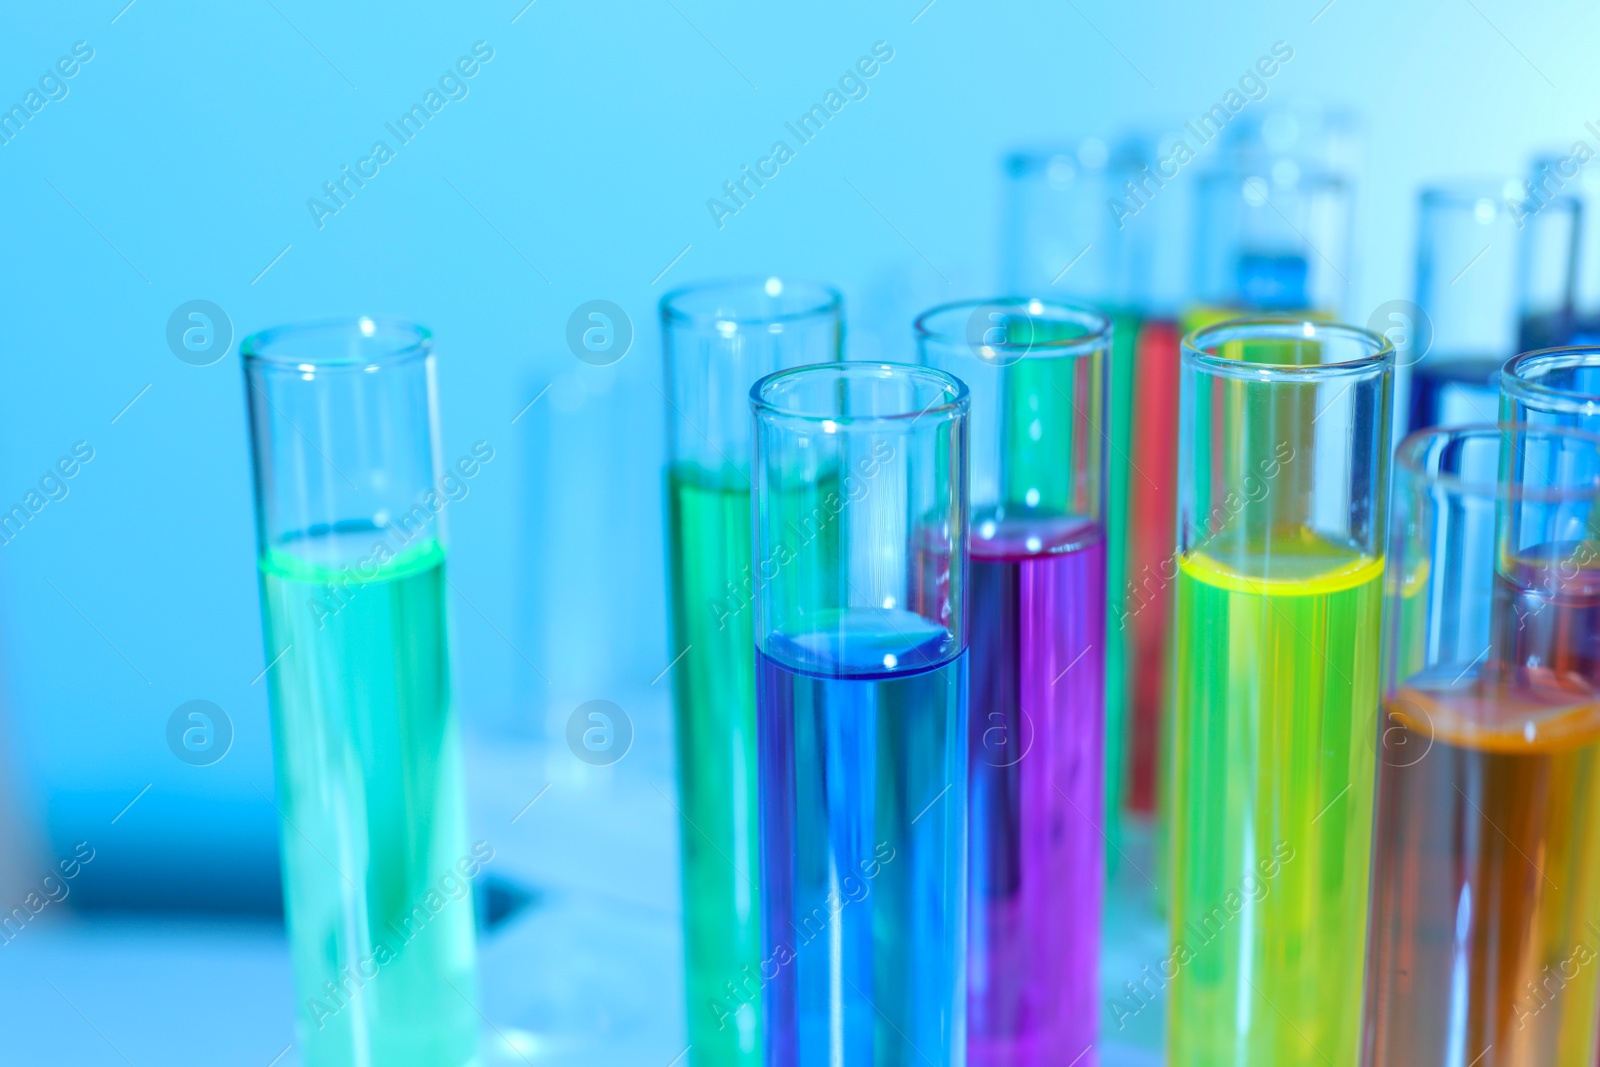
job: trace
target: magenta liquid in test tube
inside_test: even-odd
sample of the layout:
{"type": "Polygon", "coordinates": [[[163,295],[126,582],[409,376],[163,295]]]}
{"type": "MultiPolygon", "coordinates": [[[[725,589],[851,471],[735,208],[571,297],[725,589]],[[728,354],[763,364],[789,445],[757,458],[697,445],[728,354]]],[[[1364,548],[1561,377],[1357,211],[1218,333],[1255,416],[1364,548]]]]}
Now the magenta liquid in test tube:
{"type": "Polygon", "coordinates": [[[921,360],[966,381],[971,393],[971,486],[969,764],[968,1062],[975,1067],[1089,1067],[1096,1063],[1098,951],[1104,876],[1103,800],[1104,658],[1106,616],[1102,424],[1112,323],[1087,306],[1026,298],[940,306],[919,317],[915,327],[921,360]]]}

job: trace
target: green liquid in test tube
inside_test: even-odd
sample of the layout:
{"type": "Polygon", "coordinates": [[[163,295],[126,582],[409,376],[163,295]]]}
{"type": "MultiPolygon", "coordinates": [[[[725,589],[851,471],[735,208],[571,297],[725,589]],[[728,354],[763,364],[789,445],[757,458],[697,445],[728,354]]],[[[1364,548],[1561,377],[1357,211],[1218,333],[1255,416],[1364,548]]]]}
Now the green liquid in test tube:
{"type": "Polygon", "coordinates": [[[1359,1046],[1379,689],[1379,626],[1382,607],[1393,349],[1384,338],[1362,330],[1304,319],[1240,320],[1200,330],[1184,339],[1181,395],[1179,574],[1176,595],[1170,839],[1171,943],[1167,1062],[1183,1067],[1354,1064],[1359,1046]]]}
{"type": "Polygon", "coordinates": [[[494,849],[467,839],[458,720],[450,688],[445,566],[438,511],[432,358],[426,330],[362,318],[352,322],[275,330],[246,339],[244,350],[255,459],[264,629],[282,841],[286,915],[295,980],[300,1055],[308,1067],[340,1067],[359,1063],[451,1067],[477,1063],[472,884],[494,849]]]}
{"type": "Polygon", "coordinates": [[[696,285],[667,295],[661,306],[668,387],[670,463],[666,476],[672,684],[678,773],[689,1063],[696,1067],[754,1067],[763,1061],[760,982],[761,950],[756,761],[749,389],[758,378],[784,368],[839,360],[843,343],[839,294],[824,286],[773,277],[696,285]]]}

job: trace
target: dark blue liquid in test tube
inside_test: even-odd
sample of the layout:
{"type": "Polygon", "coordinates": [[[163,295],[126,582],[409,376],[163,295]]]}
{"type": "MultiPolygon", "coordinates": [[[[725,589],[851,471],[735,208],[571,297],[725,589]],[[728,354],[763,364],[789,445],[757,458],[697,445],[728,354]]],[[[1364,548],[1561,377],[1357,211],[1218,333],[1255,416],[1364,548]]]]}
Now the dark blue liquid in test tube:
{"type": "Polygon", "coordinates": [[[837,363],[769,375],[752,390],[756,419],[754,483],[758,742],[767,1064],[786,1067],[814,1064],[954,1064],[963,1062],[965,1032],[967,703],[965,601],[968,543],[966,387],[941,371],[893,364],[837,363]]]}

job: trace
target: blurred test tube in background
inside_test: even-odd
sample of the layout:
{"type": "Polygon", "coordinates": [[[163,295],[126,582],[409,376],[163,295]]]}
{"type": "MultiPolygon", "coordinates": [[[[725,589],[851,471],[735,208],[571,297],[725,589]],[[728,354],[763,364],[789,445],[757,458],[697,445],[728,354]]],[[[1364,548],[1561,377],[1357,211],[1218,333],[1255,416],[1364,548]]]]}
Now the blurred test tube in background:
{"type": "Polygon", "coordinates": [[[1183,333],[1241,314],[1306,314],[1321,318],[1343,315],[1351,291],[1354,259],[1354,198],[1362,167],[1363,131],[1358,117],[1348,110],[1305,103],[1275,103],[1243,113],[1218,134],[1224,142],[1218,157],[1197,179],[1192,256],[1194,303],[1182,314],[1183,333]]]}
{"type": "Polygon", "coordinates": [[[1273,313],[1313,312],[1321,316],[1338,316],[1349,298],[1354,191],[1345,177],[1293,156],[1245,155],[1199,178],[1195,255],[1197,304],[1184,315],[1185,332],[1244,312],[1273,313]]]}
{"type": "Polygon", "coordinates": [[[1513,180],[1483,180],[1428,187],[1420,193],[1415,302],[1424,319],[1414,324],[1411,348],[1397,346],[1397,365],[1409,371],[1408,428],[1493,422],[1500,406],[1495,376],[1504,362],[1518,352],[1562,343],[1570,328],[1580,212],[1576,199],[1559,196],[1537,208],[1522,199],[1523,184],[1513,180]]]}
{"type": "Polygon", "coordinates": [[[1113,321],[1112,344],[1107,363],[1108,394],[1104,414],[1093,416],[1094,432],[1105,434],[1107,465],[1105,496],[1107,643],[1105,674],[1105,819],[1107,862],[1115,867],[1123,807],[1148,814],[1153,808],[1167,595],[1158,574],[1161,560],[1170,556],[1177,410],[1177,326],[1154,301],[1154,255],[1179,206],[1175,164],[1152,148],[1164,142],[1129,136],[1110,145],[1096,137],[1054,147],[1018,151],[1007,156],[1003,258],[1007,288],[1012,295],[1063,294],[1093,303],[1113,321]]]}

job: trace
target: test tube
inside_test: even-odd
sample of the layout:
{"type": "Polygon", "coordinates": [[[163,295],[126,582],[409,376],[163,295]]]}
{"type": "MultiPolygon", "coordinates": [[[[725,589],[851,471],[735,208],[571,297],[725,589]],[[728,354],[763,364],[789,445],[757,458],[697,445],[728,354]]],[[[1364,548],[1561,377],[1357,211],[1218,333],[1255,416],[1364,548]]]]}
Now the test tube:
{"type": "Polygon", "coordinates": [[[1110,145],[1098,138],[1084,138],[1077,143],[1015,151],[1005,156],[1005,279],[1010,291],[1036,291],[1053,286],[1117,310],[1135,311],[1148,294],[1153,234],[1150,227],[1133,225],[1147,209],[1153,210],[1163,194],[1164,179],[1149,170],[1154,162],[1142,142],[1129,138],[1110,145]]]}
{"type": "Polygon", "coordinates": [[[1019,299],[950,304],[926,312],[915,323],[921,361],[959,377],[972,391],[969,762],[968,1063],[974,1067],[1097,1062],[1098,956],[1104,876],[1103,740],[1106,648],[1105,442],[1101,432],[1113,322],[1087,305],[1019,299]]]}
{"type": "Polygon", "coordinates": [[[1242,153],[1222,168],[1199,176],[1194,287],[1199,303],[1183,312],[1182,323],[1186,332],[1245,313],[1337,315],[1346,301],[1351,270],[1352,194],[1348,178],[1307,159],[1263,153],[1242,153]]]}
{"type": "Polygon", "coordinates": [[[1238,115],[1224,128],[1225,148],[1233,157],[1259,167],[1270,168],[1276,160],[1287,158],[1303,163],[1309,162],[1322,169],[1341,175],[1354,185],[1363,170],[1365,147],[1364,121],[1358,112],[1346,107],[1324,105],[1302,100],[1285,102],[1273,100],[1238,115]]]}
{"type": "Polygon", "coordinates": [[[1184,1066],[1292,1067],[1354,1062],[1358,1047],[1377,714],[1384,538],[1389,460],[1393,349],[1383,337],[1354,327],[1297,319],[1258,319],[1219,324],[1184,339],[1180,455],[1170,867],[1172,955],[1153,971],[1169,981],[1168,1063],[1184,1066]]]}
{"type": "Polygon", "coordinates": [[[1410,333],[1396,337],[1401,363],[1410,363],[1409,429],[1493,422],[1499,399],[1493,378],[1517,345],[1516,260],[1518,241],[1516,217],[1503,200],[1508,189],[1515,191],[1516,183],[1477,182],[1425,188],[1420,194],[1415,301],[1425,320],[1395,324],[1410,333]],[[1427,352],[1416,351],[1426,341],[1427,352]]]}
{"type": "Polygon", "coordinates": [[[1592,344],[1600,342],[1600,241],[1597,237],[1597,214],[1600,210],[1600,168],[1587,167],[1583,153],[1552,151],[1534,156],[1527,186],[1529,207],[1541,206],[1556,197],[1567,196],[1577,201],[1578,241],[1576,277],[1574,281],[1574,311],[1572,328],[1563,344],[1592,344]]]}
{"type": "Polygon", "coordinates": [[[1576,247],[1578,202],[1569,197],[1554,198],[1539,209],[1521,199],[1521,183],[1483,181],[1425,188],[1420,196],[1416,299],[1423,321],[1395,323],[1409,334],[1396,336],[1399,364],[1409,365],[1409,429],[1494,422],[1499,400],[1495,378],[1505,360],[1521,348],[1542,347],[1565,333],[1571,316],[1576,247]]]}
{"type": "Polygon", "coordinates": [[[668,293],[661,304],[668,401],[667,546],[673,664],[671,668],[677,754],[688,1036],[694,1067],[751,1067],[761,1059],[760,999],[749,979],[761,962],[753,609],[750,385],[779,369],[840,359],[843,303],[836,289],[814,283],[770,277],[706,283],[668,293]]]}
{"type": "Polygon", "coordinates": [[[765,995],[767,1067],[831,1064],[949,1067],[964,1063],[967,806],[967,388],[937,369],[892,364],[845,362],[796,369],[765,377],[750,391],[755,418],[755,614],[764,951],[757,975],[765,995]]]}
{"type": "Polygon", "coordinates": [[[1527,352],[1507,361],[1498,379],[1500,390],[1500,417],[1502,421],[1520,422],[1543,427],[1557,427],[1600,433],[1600,346],[1583,345],[1527,352]]]}
{"type": "Polygon", "coordinates": [[[1114,324],[1108,367],[1108,405],[1094,417],[1108,437],[1110,456],[1105,490],[1106,578],[1109,643],[1105,655],[1105,821],[1107,862],[1117,859],[1121,807],[1127,804],[1145,813],[1151,809],[1159,687],[1141,683],[1161,676],[1160,616],[1164,620],[1165,597],[1153,605],[1138,596],[1137,576],[1154,562],[1144,554],[1146,529],[1170,530],[1174,498],[1178,334],[1174,323],[1161,317],[1151,305],[1151,253],[1160,216],[1168,213],[1166,182],[1142,142],[1129,138],[1111,147],[1091,137],[1071,146],[1013,152],[1005,159],[1008,292],[1063,292],[1096,305],[1114,324]]]}
{"type": "Polygon", "coordinates": [[[1531,200],[1519,205],[1521,236],[1518,282],[1519,318],[1518,351],[1526,351],[1570,344],[1579,328],[1576,318],[1577,271],[1583,206],[1577,196],[1565,195],[1542,200],[1531,200]]]}
{"type": "Polygon", "coordinates": [[[1595,1058],[1600,934],[1600,543],[1594,538],[1600,502],[1600,437],[1572,430],[1505,423],[1415,432],[1398,449],[1384,642],[1384,706],[1377,785],[1362,1064],[1370,1067],[1442,1063],[1592,1064],[1595,1058]]]}
{"type": "Polygon", "coordinates": [[[493,846],[468,843],[457,715],[450,686],[442,509],[455,477],[440,468],[432,341],[427,330],[402,322],[367,317],[259,332],[242,343],[253,458],[263,622],[282,839],[285,910],[295,978],[300,1053],[308,1067],[407,1062],[465,1065],[476,1061],[477,1016],[474,1007],[474,916],[469,884],[493,846]]]}

